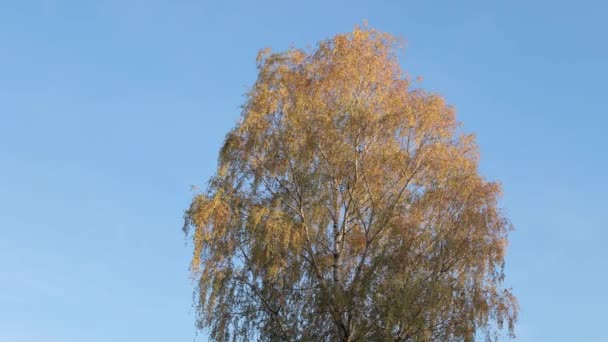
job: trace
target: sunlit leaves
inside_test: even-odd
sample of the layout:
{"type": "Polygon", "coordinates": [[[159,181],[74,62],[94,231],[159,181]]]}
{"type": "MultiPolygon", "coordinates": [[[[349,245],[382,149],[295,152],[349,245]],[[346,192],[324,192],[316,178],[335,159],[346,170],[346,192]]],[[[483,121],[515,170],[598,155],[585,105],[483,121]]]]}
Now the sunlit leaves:
{"type": "Polygon", "coordinates": [[[511,333],[517,316],[517,302],[510,292],[501,288],[506,241],[510,226],[496,205],[501,187],[479,176],[477,150],[473,136],[460,133],[454,110],[440,96],[410,89],[396,58],[398,39],[368,28],[357,28],[352,32],[321,42],[311,51],[295,49],[280,53],[263,50],[257,57],[258,78],[247,97],[241,121],[228,135],[220,153],[218,170],[204,193],[195,196],[187,213],[185,229],[194,246],[191,268],[198,281],[197,302],[200,327],[209,329],[213,340],[237,340],[366,341],[370,340],[417,341],[468,341],[481,331],[491,340],[504,324],[511,333]]]}

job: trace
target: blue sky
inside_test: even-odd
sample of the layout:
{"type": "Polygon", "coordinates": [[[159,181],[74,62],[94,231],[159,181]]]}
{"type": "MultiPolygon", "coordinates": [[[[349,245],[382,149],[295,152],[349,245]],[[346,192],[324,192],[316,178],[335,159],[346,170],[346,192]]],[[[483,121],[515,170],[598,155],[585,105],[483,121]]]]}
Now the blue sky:
{"type": "Polygon", "coordinates": [[[234,125],[245,93],[256,77],[255,54],[266,45],[280,51],[292,45],[303,47],[348,30],[366,18],[371,26],[404,37],[408,43],[401,64],[412,76],[424,76],[421,86],[444,95],[456,109],[466,131],[476,133],[482,151],[481,170],[488,179],[503,181],[505,195],[501,204],[517,229],[512,235],[506,268],[507,281],[521,301],[518,341],[605,341],[607,290],[608,155],[605,134],[608,124],[605,96],[608,73],[607,6],[599,1],[367,1],[274,1],[161,1],[157,0],[57,1],[0,1],[0,341],[28,342],[35,341],[206,341],[204,334],[196,334],[193,323],[192,289],[187,270],[190,250],[181,231],[182,215],[191,197],[190,185],[203,184],[215,169],[216,155],[225,133],[234,125]]]}

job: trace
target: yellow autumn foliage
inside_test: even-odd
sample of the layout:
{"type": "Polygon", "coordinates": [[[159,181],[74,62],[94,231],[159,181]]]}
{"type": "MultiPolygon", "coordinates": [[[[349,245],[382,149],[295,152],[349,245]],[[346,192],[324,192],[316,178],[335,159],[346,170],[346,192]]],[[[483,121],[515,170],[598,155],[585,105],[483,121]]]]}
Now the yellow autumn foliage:
{"type": "Polygon", "coordinates": [[[471,341],[480,332],[493,341],[504,325],[511,334],[517,317],[516,297],[502,287],[505,250],[510,224],[498,208],[499,184],[486,181],[478,172],[478,155],[474,136],[461,133],[454,111],[442,97],[412,88],[401,70],[397,57],[399,41],[389,34],[359,26],[351,33],[339,34],[309,50],[291,49],[285,52],[260,51],[257,58],[258,78],[247,96],[240,122],[228,133],[219,157],[218,170],[205,193],[195,196],[186,215],[185,229],[194,246],[191,269],[198,282],[196,304],[200,327],[209,329],[212,340],[355,341],[471,341]]]}

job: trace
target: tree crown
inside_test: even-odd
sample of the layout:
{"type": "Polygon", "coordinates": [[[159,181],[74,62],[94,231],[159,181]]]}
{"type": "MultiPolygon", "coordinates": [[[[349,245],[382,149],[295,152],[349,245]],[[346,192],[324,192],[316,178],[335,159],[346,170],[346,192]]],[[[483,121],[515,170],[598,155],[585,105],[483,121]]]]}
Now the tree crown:
{"type": "Polygon", "coordinates": [[[192,273],[198,281],[196,296],[200,328],[208,328],[214,340],[244,339],[317,341],[322,340],[358,341],[365,340],[430,341],[472,340],[481,331],[488,340],[496,339],[504,324],[512,334],[517,315],[516,297],[502,287],[505,249],[510,225],[498,207],[499,184],[486,181],[478,172],[478,152],[473,136],[459,132],[454,110],[440,96],[413,88],[403,74],[396,55],[398,40],[389,34],[359,26],[352,32],[323,41],[309,51],[294,48],[277,54],[264,49],[257,57],[258,78],[247,97],[239,124],[228,133],[219,157],[218,169],[205,192],[195,196],[185,216],[185,230],[193,242],[192,273]]]}

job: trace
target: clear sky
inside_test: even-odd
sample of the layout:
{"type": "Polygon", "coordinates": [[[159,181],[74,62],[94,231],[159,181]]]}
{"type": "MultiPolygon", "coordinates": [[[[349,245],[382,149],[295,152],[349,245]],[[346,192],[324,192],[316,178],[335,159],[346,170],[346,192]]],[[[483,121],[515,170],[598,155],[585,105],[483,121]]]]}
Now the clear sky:
{"type": "Polygon", "coordinates": [[[190,185],[202,185],[214,170],[217,152],[225,133],[234,125],[245,93],[256,77],[255,58],[258,48],[269,46],[279,51],[294,45],[302,48],[368,19],[370,26],[404,37],[408,43],[401,65],[413,76],[424,76],[422,87],[441,93],[455,106],[466,131],[476,132],[482,153],[481,170],[487,178],[504,182],[503,208],[515,225],[506,266],[507,281],[521,301],[518,341],[606,341],[608,204],[608,158],[606,97],[608,73],[608,7],[600,1],[326,1],[159,1],[155,0],[57,1],[0,1],[0,341],[28,342],[133,341],[206,341],[204,334],[196,334],[193,323],[192,290],[187,268],[190,250],[181,231],[183,211],[191,199],[190,185]]]}

